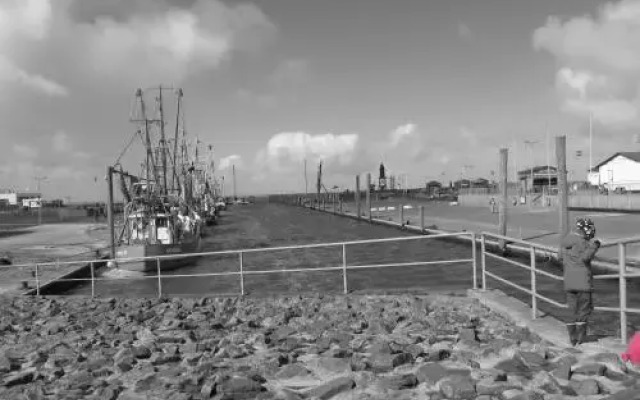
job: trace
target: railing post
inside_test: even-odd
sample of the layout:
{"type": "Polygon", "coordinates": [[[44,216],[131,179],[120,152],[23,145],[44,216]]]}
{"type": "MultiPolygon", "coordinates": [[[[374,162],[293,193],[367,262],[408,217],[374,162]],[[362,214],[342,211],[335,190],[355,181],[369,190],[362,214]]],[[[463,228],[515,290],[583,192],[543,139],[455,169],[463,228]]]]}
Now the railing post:
{"type": "Polygon", "coordinates": [[[486,289],[486,244],[485,239],[486,239],[484,234],[482,234],[481,237],[481,258],[482,280],[482,290],[485,291],[486,289]]]}
{"type": "Polygon", "coordinates": [[[530,260],[531,280],[532,302],[532,319],[536,319],[537,315],[537,287],[536,274],[537,276],[536,269],[536,258],[535,249],[532,245],[530,248],[530,260]]]}
{"type": "Polygon", "coordinates": [[[35,266],[35,270],[36,288],[36,295],[39,296],[40,296],[40,291],[39,272],[39,266],[37,263],[35,266]]]}
{"type": "Polygon", "coordinates": [[[348,293],[347,272],[347,267],[346,248],[346,244],[343,244],[342,247],[343,268],[343,286],[344,294],[348,293]]]}
{"type": "Polygon", "coordinates": [[[421,233],[423,233],[425,228],[425,218],[424,207],[422,204],[420,207],[420,225],[421,233]]]}
{"type": "Polygon", "coordinates": [[[626,269],[626,244],[622,243],[618,243],[619,255],[619,290],[620,312],[620,336],[622,344],[627,344],[627,317],[626,313],[627,305],[627,292],[626,269]]]}
{"type": "Polygon", "coordinates": [[[239,252],[240,275],[240,281],[241,295],[243,296],[245,295],[244,282],[243,263],[243,252],[239,252]]]}
{"type": "Polygon", "coordinates": [[[90,263],[91,282],[91,297],[94,298],[95,296],[95,280],[94,265],[93,261],[91,262],[90,263]]]}
{"type": "MultiPolygon", "coordinates": [[[[471,236],[472,244],[472,256],[473,278],[473,289],[476,290],[477,288],[477,263],[476,234],[472,232],[471,236]]],[[[423,208],[421,205],[421,213],[423,212],[423,208]]]]}
{"type": "Polygon", "coordinates": [[[157,267],[158,288],[158,298],[160,298],[162,297],[162,293],[161,274],[161,262],[159,257],[156,257],[157,267]]]}

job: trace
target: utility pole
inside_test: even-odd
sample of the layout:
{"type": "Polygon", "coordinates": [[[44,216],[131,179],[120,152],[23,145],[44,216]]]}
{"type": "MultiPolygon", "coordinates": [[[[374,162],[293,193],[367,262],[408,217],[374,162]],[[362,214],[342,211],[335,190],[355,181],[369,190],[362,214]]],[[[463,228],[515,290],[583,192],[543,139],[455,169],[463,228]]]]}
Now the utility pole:
{"type": "Polygon", "coordinates": [[[592,158],[592,113],[590,113],[589,116],[589,174],[590,176],[593,167],[592,158]]]}
{"type": "MultiPolygon", "coordinates": [[[[556,139],[556,154],[558,174],[559,220],[559,240],[561,241],[569,232],[568,198],[567,176],[566,157],[566,136],[558,136],[556,139]]],[[[560,261],[563,259],[562,248],[559,244],[558,251],[558,258],[560,261]]]]}
{"type": "Polygon", "coordinates": [[[107,214],[109,227],[110,237],[110,242],[111,258],[115,260],[116,256],[115,245],[115,228],[114,215],[113,204],[114,200],[113,187],[113,167],[109,166],[107,169],[108,198],[107,214]]]}
{"type": "Polygon", "coordinates": [[[305,188],[305,194],[307,198],[308,196],[308,185],[307,166],[307,161],[305,157],[304,162],[304,170],[305,188]]]}
{"type": "Polygon", "coordinates": [[[548,188],[547,192],[549,197],[551,194],[551,185],[550,164],[550,145],[549,134],[548,123],[545,123],[546,148],[546,156],[547,172],[548,184],[548,188]]]}
{"type": "Polygon", "coordinates": [[[357,219],[360,219],[361,215],[360,188],[360,175],[356,175],[356,186],[355,195],[356,209],[356,213],[357,219]]]}
{"type": "MultiPolygon", "coordinates": [[[[533,197],[534,189],[534,159],[533,148],[538,142],[537,140],[533,141],[534,140],[525,140],[524,143],[525,143],[525,147],[529,147],[531,159],[530,175],[531,179],[531,187],[530,189],[531,197],[533,197]]],[[[529,205],[532,206],[531,201],[529,201],[529,205]]]]}
{"type": "Polygon", "coordinates": [[[371,207],[372,209],[371,198],[371,173],[367,173],[366,178],[366,203],[368,219],[370,222],[372,219],[372,214],[371,207]]]}
{"type": "Polygon", "coordinates": [[[45,176],[38,176],[33,178],[37,181],[37,191],[40,197],[39,199],[38,218],[38,225],[42,225],[42,213],[43,203],[42,199],[43,197],[41,191],[41,182],[46,180],[49,179],[45,176]]]}
{"type": "MultiPolygon", "coordinates": [[[[502,148],[500,152],[499,179],[500,194],[499,203],[499,234],[503,236],[507,236],[507,203],[508,199],[507,195],[508,189],[507,190],[508,174],[508,149],[502,148]]],[[[504,240],[499,240],[499,246],[502,252],[506,253],[506,244],[504,240]]]]}
{"type": "Polygon", "coordinates": [[[232,165],[233,184],[233,193],[234,201],[237,201],[236,184],[236,183],[235,164],[232,165]]]}

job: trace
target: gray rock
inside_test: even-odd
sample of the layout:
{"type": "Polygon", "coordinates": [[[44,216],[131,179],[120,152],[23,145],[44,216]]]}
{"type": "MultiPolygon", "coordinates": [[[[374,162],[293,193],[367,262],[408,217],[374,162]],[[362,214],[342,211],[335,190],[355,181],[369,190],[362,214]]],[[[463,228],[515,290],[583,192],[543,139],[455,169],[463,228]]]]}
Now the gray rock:
{"type": "Polygon", "coordinates": [[[254,399],[257,394],[265,390],[261,384],[253,380],[243,376],[235,376],[233,377],[225,377],[219,382],[216,388],[216,393],[220,394],[220,399],[231,400],[235,400],[254,399]]]}
{"type": "Polygon", "coordinates": [[[440,391],[447,399],[456,400],[468,400],[476,398],[476,394],[475,383],[470,377],[466,377],[453,375],[445,378],[440,381],[440,391]]]}
{"type": "Polygon", "coordinates": [[[585,375],[592,376],[605,376],[606,366],[598,363],[594,363],[592,364],[588,364],[577,367],[573,369],[573,374],[585,375]]]}
{"type": "Polygon", "coordinates": [[[580,381],[570,381],[570,387],[575,391],[577,395],[596,395],[600,393],[600,388],[598,382],[594,379],[588,379],[580,381]]]}
{"type": "Polygon", "coordinates": [[[13,373],[6,376],[5,377],[2,384],[8,387],[16,385],[21,385],[29,383],[34,380],[34,378],[37,372],[36,368],[29,368],[29,369],[13,373]]]}
{"type": "Polygon", "coordinates": [[[405,374],[403,375],[397,375],[381,377],[379,380],[378,385],[383,388],[389,390],[399,390],[411,388],[417,386],[418,382],[417,377],[413,374],[405,374]]]}
{"type": "Polygon", "coordinates": [[[350,390],[355,387],[355,382],[350,378],[344,377],[340,377],[314,388],[310,390],[306,393],[306,397],[322,400],[327,400],[343,392],[350,390]]]}

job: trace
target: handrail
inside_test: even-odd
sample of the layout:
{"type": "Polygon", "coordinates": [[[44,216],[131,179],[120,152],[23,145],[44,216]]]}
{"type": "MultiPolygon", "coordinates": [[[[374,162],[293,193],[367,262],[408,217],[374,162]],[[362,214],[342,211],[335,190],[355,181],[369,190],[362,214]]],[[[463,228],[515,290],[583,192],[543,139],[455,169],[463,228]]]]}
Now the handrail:
{"type": "MultiPolygon", "coordinates": [[[[191,253],[196,255],[217,254],[239,254],[239,268],[235,271],[207,272],[208,273],[162,275],[161,260],[168,258],[174,258],[186,255],[173,255],[169,257],[159,256],[141,257],[135,259],[152,259],[156,261],[156,274],[152,275],[106,278],[96,277],[93,263],[91,263],[90,277],[58,279],[54,282],[70,282],[91,281],[91,297],[95,297],[95,283],[103,281],[142,279],[157,279],[157,293],[160,298],[163,292],[162,280],[168,278],[186,278],[222,276],[240,276],[240,295],[245,295],[244,276],[250,275],[304,272],[333,271],[341,271],[343,276],[343,292],[348,294],[348,285],[347,274],[348,270],[359,270],[377,268],[400,267],[410,267],[436,265],[444,265],[458,263],[470,263],[472,267],[473,289],[477,288],[477,274],[476,251],[475,246],[472,246],[470,258],[465,258],[445,260],[405,262],[375,264],[347,265],[346,249],[348,245],[403,241],[420,239],[424,240],[445,237],[468,235],[474,240],[476,234],[469,232],[464,232],[457,234],[447,234],[428,236],[424,235],[392,238],[361,240],[336,243],[315,244],[256,249],[246,249],[204,253],[191,253]],[[243,254],[250,252],[264,252],[277,250],[302,249],[340,246],[342,254],[342,265],[326,267],[297,268],[281,269],[245,270],[243,263],[243,254]]],[[[36,279],[37,283],[36,294],[42,294],[38,271],[36,271],[36,279]]]]}
{"type": "MultiPolygon", "coordinates": [[[[102,260],[83,260],[63,262],[49,262],[37,263],[41,266],[48,265],[58,265],[87,264],[91,262],[102,262],[115,261],[124,263],[129,262],[160,259],[174,259],[209,256],[238,254],[239,253],[249,253],[279,251],[313,248],[334,247],[345,245],[367,244],[389,242],[413,240],[436,239],[446,237],[467,236],[473,234],[470,232],[459,232],[455,233],[447,233],[435,235],[419,235],[403,237],[374,239],[324,243],[288,246],[248,249],[238,249],[209,252],[189,253],[156,256],[118,258],[110,258],[102,260]]],[[[32,267],[36,264],[18,264],[6,266],[0,266],[0,268],[32,267]]]]}
{"type": "MultiPolygon", "coordinates": [[[[482,285],[482,291],[486,290],[486,280],[487,276],[531,295],[532,311],[532,319],[537,318],[537,300],[540,299],[561,308],[567,308],[567,304],[560,303],[546,297],[537,292],[537,274],[541,274],[556,280],[563,280],[564,277],[536,269],[536,258],[535,253],[536,249],[546,249],[550,247],[536,243],[525,241],[488,232],[482,232],[481,237],[482,285]],[[530,265],[511,260],[500,255],[487,252],[485,244],[486,236],[527,245],[530,250],[530,265]],[[506,262],[531,271],[531,290],[528,289],[486,270],[486,256],[506,262]]],[[[619,283],[619,291],[620,307],[594,307],[596,311],[618,312],[620,321],[620,340],[625,345],[627,341],[627,313],[640,313],[640,308],[631,308],[627,306],[627,280],[631,278],[640,278],[640,273],[627,273],[626,245],[630,243],[635,243],[636,239],[619,240],[616,244],[619,250],[618,265],[618,274],[595,275],[594,279],[617,279],[619,283]]],[[[613,245],[610,241],[609,245],[613,245]]]]}

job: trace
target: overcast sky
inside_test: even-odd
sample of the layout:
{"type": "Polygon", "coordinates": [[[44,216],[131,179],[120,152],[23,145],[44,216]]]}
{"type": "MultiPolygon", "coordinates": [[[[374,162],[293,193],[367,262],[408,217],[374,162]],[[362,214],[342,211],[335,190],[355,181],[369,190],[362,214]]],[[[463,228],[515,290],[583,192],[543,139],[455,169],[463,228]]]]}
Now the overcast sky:
{"type": "MultiPolygon", "coordinates": [[[[250,2],[199,0],[1,0],[0,13],[0,186],[35,187],[34,176],[48,176],[42,187],[46,197],[105,198],[105,171],[129,140],[136,127],[128,121],[135,88],[161,84],[183,87],[188,134],[214,146],[219,173],[230,179],[230,166],[236,164],[239,194],[304,190],[303,159],[308,159],[310,187],[319,158],[325,161],[325,186],[353,184],[355,173],[376,172],[382,159],[393,174],[405,173],[414,186],[428,179],[458,179],[465,170],[468,176],[489,178],[498,165],[498,147],[510,147],[510,168],[523,168],[532,162],[524,140],[539,140],[534,149],[535,164],[546,164],[546,129],[548,125],[553,160],[553,137],[567,134],[569,167],[581,175],[588,167],[588,114],[594,115],[594,163],[617,151],[638,150],[640,59],[640,0],[602,3],[591,0],[393,0],[275,0],[250,2]]],[[[138,166],[132,161],[126,168],[137,173],[138,166]]]]}

